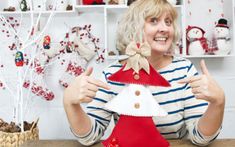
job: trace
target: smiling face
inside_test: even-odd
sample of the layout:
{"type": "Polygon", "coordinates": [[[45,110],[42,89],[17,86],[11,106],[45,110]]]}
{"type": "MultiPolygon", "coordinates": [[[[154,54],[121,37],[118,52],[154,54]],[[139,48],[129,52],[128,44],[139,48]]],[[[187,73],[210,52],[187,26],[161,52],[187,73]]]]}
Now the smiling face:
{"type": "Polygon", "coordinates": [[[144,26],[144,35],[145,39],[149,44],[151,46],[152,52],[155,52],[163,54],[167,52],[171,47],[174,39],[174,31],[173,20],[170,14],[165,12],[159,17],[151,17],[146,19],[144,26]]]}
{"type": "Polygon", "coordinates": [[[219,38],[222,37],[229,37],[229,29],[225,27],[216,27],[215,30],[214,34],[215,32],[215,37],[219,38]]]}

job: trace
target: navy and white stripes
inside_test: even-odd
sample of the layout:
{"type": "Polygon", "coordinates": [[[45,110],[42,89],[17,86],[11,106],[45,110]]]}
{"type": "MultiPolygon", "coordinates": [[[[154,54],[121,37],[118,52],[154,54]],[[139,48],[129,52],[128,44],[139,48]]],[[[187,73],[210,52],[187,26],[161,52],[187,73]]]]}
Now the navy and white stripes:
{"type": "MultiPolygon", "coordinates": [[[[197,129],[197,123],[199,119],[203,114],[207,108],[208,104],[202,100],[197,100],[194,96],[191,91],[191,87],[187,84],[179,84],[178,81],[187,77],[198,75],[198,73],[194,66],[189,60],[179,57],[174,57],[172,63],[158,71],[171,85],[171,87],[162,87],[148,86],[157,102],[170,114],[166,117],[154,117],[153,119],[156,126],[163,136],[168,139],[188,137],[195,143],[199,145],[207,144],[219,134],[219,131],[214,135],[210,137],[205,137],[200,134],[197,129]]],[[[111,119],[114,115],[114,121],[118,120],[119,116],[114,113],[104,109],[104,104],[106,103],[120,92],[124,87],[125,89],[125,84],[120,83],[116,82],[108,81],[107,78],[108,77],[120,69],[123,66],[118,62],[116,62],[103,71],[101,80],[107,83],[111,86],[111,90],[108,91],[103,89],[99,89],[93,101],[87,105],[87,112],[90,117],[92,121],[93,125],[91,132],[88,136],[82,138],[78,137],[79,141],[84,144],[88,144],[88,145],[97,141],[101,138],[111,119]]]]}

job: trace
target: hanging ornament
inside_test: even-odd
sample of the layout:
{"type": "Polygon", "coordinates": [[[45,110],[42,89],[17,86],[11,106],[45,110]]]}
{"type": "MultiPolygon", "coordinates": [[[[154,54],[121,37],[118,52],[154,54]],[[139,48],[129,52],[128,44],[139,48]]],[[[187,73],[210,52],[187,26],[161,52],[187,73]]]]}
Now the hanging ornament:
{"type": "Polygon", "coordinates": [[[67,53],[72,53],[72,43],[71,43],[69,38],[70,38],[69,32],[68,34],[67,32],[65,37],[67,40],[65,48],[67,53]]]}
{"type": "Polygon", "coordinates": [[[27,4],[26,0],[22,0],[20,3],[20,7],[21,11],[27,11],[27,4]]]}
{"type": "Polygon", "coordinates": [[[43,48],[46,49],[50,49],[50,45],[51,39],[49,35],[46,35],[44,38],[43,44],[43,48]]]}
{"type": "Polygon", "coordinates": [[[23,53],[21,51],[17,51],[15,57],[15,62],[16,66],[21,67],[23,66],[24,62],[23,53]]]}

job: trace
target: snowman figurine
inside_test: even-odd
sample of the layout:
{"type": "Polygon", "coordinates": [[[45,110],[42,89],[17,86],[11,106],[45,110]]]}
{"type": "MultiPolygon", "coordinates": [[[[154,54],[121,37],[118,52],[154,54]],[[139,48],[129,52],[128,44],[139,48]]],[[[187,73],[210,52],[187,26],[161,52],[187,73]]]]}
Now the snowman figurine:
{"type": "Polygon", "coordinates": [[[230,39],[229,28],[227,24],[227,20],[222,18],[218,20],[218,24],[216,25],[214,35],[215,35],[217,47],[218,49],[215,51],[213,52],[217,55],[226,55],[230,53],[231,49],[231,44],[230,39]]]}
{"type": "Polygon", "coordinates": [[[195,26],[188,26],[187,31],[186,29],[187,34],[186,32],[187,42],[187,54],[190,55],[203,55],[207,52],[208,48],[207,40],[204,36],[205,32],[202,28],[195,26]]]}

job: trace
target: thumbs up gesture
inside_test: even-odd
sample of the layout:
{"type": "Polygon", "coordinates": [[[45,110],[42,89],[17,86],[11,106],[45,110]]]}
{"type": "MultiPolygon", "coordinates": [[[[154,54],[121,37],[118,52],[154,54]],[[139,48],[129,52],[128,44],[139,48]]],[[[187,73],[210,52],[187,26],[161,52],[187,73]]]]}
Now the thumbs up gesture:
{"type": "Polygon", "coordinates": [[[64,101],[66,101],[66,103],[72,104],[87,103],[91,102],[93,98],[94,98],[99,87],[109,90],[110,88],[108,84],[96,79],[92,78],[90,75],[92,74],[93,70],[93,68],[88,68],[86,71],[79,76],[75,78],[75,80],[65,89],[64,94],[64,101]]]}
{"type": "Polygon", "coordinates": [[[225,98],[223,90],[212,77],[209,72],[207,68],[204,60],[200,60],[200,65],[202,73],[201,75],[198,75],[191,77],[186,78],[179,81],[179,83],[184,84],[188,82],[192,89],[192,93],[196,96],[195,97],[199,99],[203,99],[211,103],[218,104],[224,104],[225,100],[225,98]]]}

